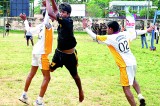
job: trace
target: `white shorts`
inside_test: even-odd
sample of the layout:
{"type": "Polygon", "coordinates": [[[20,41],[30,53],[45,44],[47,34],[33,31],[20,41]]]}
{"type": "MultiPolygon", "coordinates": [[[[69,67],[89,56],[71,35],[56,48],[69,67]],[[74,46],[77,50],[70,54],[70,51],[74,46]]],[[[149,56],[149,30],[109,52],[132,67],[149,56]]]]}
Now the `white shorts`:
{"type": "Polygon", "coordinates": [[[126,86],[133,85],[133,82],[136,74],[136,70],[137,66],[135,65],[133,66],[122,67],[118,68],[120,69],[120,81],[122,86],[126,86]]]}
{"type": "Polygon", "coordinates": [[[48,54],[32,54],[32,64],[31,62],[32,66],[37,66],[41,69],[45,70],[49,70],[49,63],[48,54]]]}

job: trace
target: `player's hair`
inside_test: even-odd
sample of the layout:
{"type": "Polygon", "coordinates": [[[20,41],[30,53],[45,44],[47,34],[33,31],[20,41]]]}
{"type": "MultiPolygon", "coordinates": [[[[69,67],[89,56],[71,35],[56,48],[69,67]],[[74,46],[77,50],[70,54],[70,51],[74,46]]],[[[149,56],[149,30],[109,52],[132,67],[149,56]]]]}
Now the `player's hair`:
{"type": "Polygon", "coordinates": [[[113,29],[113,32],[116,32],[120,30],[120,27],[117,21],[111,21],[110,23],[109,21],[107,25],[108,27],[113,29]]]}
{"type": "Polygon", "coordinates": [[[65,2],[63,4],[62,2],[59,6],[59,10],[61,11],[64,10],[62,11],[67,11],[67,13],[71,13],[72,9],[70,5],[71,4],[69,4],[65,2]]]}

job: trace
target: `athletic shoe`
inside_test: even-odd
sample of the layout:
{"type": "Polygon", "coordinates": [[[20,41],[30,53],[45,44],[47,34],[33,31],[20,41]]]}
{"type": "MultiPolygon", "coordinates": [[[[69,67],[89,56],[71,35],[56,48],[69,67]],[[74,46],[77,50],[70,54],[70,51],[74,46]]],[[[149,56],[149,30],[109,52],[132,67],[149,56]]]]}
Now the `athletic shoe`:
{"type": "Polygon", "coordinates": [[[28,105],[29,105],[28,101],[28,97],[25,95],[21,95],[21,97],[19,99],[20,101],[28,105]]]}
{"type": "Polygon", "coordinates": [[[138,95],[138,99],[140,103],[140,106],[146,106],[145,100],[143,96],[142,95],[138,95]]]}
{"type": "Polygon", "coordinates": [[[32,104],[35,106],[45,106],[43,102],[41,103],[37,102],[39,101],[37,100],[32,104]]]}

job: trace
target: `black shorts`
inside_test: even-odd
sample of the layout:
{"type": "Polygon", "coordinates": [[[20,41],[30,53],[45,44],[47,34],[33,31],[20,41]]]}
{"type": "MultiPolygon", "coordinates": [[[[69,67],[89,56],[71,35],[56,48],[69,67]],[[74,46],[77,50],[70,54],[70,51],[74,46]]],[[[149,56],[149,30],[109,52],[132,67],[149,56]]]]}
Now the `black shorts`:
{"type": "Polygon", "coordinates": [[[26,40],[32,39],[32,36],[26,36],[26,40]]]}
{"type": "Polygon", "coordinates": [[[50,68],[51,70],[55,70],[59,67],[63,67],[63,65],[67,68],[72,76],[78,75],[77,74],[77,70],[78,62],[77,53],[76,49],[75,52],[71,54],[67,54],[60,51],[56,49],[55,52],[55,53],[52,59],[52,64],[51,62],[50,68]]]}
{"type": "Polygon", "coordinates": [[[6,32],[9,32],[9,29],[6,29],[6,32]]]}

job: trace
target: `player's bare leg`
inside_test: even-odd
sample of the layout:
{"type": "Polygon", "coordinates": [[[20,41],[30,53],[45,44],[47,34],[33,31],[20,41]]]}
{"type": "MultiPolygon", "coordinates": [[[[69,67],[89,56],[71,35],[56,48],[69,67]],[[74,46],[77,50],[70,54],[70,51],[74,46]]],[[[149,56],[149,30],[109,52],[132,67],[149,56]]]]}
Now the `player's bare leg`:
{"type": "Polygon", "coordinates": [[[25,84],[24,91],[20,97],[19,100],[24,103],[28,105],[29,104],[28,99],[27,92],[32,80],[36,73],[38,69],[38,66],[33,66],[32,65],[31,70],[26,80],[25,84]]]}
{"type": "Polygon", "coordinates": [[[32,38],[31,41],[33,47],[34,45],[33,39],[32,38]]]}
{"type": "Polygon", "coordinates": [[[80,77],[78,75],[77,73],[77,75],[72,78],[75,80],[75,81],[79,91],[79,102],[82,102],[84,99],[84,94],[82,89],[80,77]]]}
{"type": "Polygon", "coordinates": [[[131,106],[136,106],[136,101],[135,103],[134,97],[130,90],[130,86],[123,86],[123,90],[127,99],[131,106]]]}
{"type": "Polygon", "coordinates": [[[29,46],[29,39],[27,39],[27,46],[29,46]]]}
{"type": "Polygon", "coordinates": [[[24,91],[26,91],[27,92],[31,82],[36,73],[38,69],[38,66],[33,66],[32,65],[31,70],[26,80],[24,91]]]}
{"type": "Polygon", "coordinates": [[[43,82],[42,83],[40,92],[39,96],[42,97],[43,97],[46,91],[51,78],[50,73],[50,71],[48,70],[41,70],[44,78],[43,77],[43,82]]]}
{"type": "Polygon", "coordinates": [[[133,86],[133,87],[137,93],[138,94],[138,98],[140,103],[140,106],[145,106],[146,105],[145,100],[146,99],[142,96],[138,82],[134,79],[133,86]]]}

